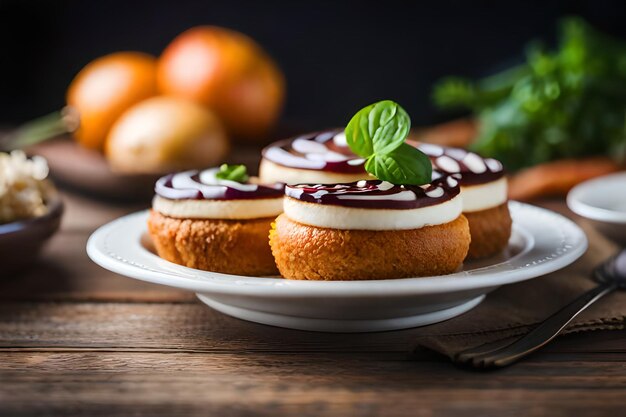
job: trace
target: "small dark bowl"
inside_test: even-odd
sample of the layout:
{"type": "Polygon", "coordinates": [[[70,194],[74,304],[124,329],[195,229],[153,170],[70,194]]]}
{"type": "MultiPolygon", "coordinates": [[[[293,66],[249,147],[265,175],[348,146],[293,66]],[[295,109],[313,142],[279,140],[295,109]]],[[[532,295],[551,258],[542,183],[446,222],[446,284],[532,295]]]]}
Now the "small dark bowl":
{"type": "Polygon", "coordinates": [[[0,225],[0,262],[1,268],[0,277],[8,277],[10,273],[16,272],[30,264],[35,260],[44,244],[59,228],[63,211],[63,203],[59,196],[55,196],[48,203],[49,211],[45,215],[30,219],[17,221],[0,225]]]}

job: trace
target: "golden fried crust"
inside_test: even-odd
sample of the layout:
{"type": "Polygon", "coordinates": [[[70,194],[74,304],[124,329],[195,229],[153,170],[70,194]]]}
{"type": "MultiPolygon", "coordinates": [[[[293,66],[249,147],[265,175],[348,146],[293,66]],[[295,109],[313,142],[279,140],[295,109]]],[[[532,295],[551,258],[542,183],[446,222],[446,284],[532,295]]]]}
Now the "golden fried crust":
{"type": "Polygon", "coordinates": [[[512,220],[509,213],[508,204],[505,203],[497,207],[475,212],[464,213],[468,220],[472,240],[469,251],[468,259],[476,259],[491,256],[503,250],[507,246],[511,233],[512,220]]]}
{"type": "Polygon", "coordinates": [[[265,275],[274,275],[278,273],[268,242],[268,236],[273,218],[268,218],[245,220],[187,219],[179,219],[166,216],[152,209],[148,222],[148,229],[160,257],[172,262],[189,267],[210,271],[242,275],[260,276],[265,275]]]}
{"type": "Polygon", "coordinates": [[[289,279],[310,280],[351,280],[388,279],[419,276],[441,275],[454,272],[461,264],[467,254],[470,242],[470,235],[466,218],[462,215],[452,222],[440,225],[408,230],[382,231],[329,229],[305,225],[291,220],[283,213],[276,220],[274,229],[270,233],[270,245],[278,267],[282,276],[289,279]]]}

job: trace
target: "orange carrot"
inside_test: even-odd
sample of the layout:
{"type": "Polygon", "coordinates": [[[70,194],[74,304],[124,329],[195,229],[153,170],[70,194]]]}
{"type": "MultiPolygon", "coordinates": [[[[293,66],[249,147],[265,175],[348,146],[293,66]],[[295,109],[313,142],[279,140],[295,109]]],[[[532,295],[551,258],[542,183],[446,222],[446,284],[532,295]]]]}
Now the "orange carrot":
{"type": "Polygon", "coordinates": [[[586,180],[621,170],[626,168],[619,165],[609,158],[597,156],[580,159],[565,159],[542,164],[520,171],[511,177],[509,183],[509,195],[510,199],[526,201],[545,196],[564,196],[574,186],[586,180]]]}

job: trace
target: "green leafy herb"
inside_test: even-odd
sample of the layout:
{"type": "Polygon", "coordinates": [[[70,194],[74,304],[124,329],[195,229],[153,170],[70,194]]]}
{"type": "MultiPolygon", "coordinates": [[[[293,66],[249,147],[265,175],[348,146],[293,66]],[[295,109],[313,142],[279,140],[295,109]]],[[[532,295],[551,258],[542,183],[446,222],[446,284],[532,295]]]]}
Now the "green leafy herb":
{"type": "Polygon", "coordinates": [[[481,154],[499,159],[510,169],[514,170],[556,159],[600,155],[608,155],[621,162],[626,162],[626,43],[606,36],[597,32],[579,18],[564,19],[560,28],[560,43],[554,52],[535,42],[528,47],[526,63],[476,82],[460,78],[447,78],[440,81],[434,88],[434,101],[441,108],[466,108],[472,110],[479,120],[479,133],[473,148],[481,154]]]}
{"type": "Polygon", "coordinates": [[[397,184],[412,184],[419,185],[431,182],[432,170],[432,166],[428,157],[423,153],[417,149],[403,142],[400,147],[387,154],[374,154],[367,160],[365,166],[366,170],[378,178],[397,184]]]}
{"type": "Polygon", "coordinates": [[[219,179],[234,181],[242,183],[246,182],[248,179],[247,170],[245,165],[236,165],[222,164],[219,171],[214,175],[219,179]]]}
{"type": "Polygon", "coordinates": [[[345,129],[346,139],[351,150],[358,155],[366,159],[365,169],[379,179],[397,184],[410,184],[419,185],[431,182],[432,168],[429,158],[419,150],[405,143],[411,126],[410,118],[404,109],[393,101],[386,100],[368,106],[357,112],[350,121],[345,129]]]}
{"type": "Polygon", "coordinates": [[[386,153],[395,149],[401,145],[408,135],[410,128],[410,118],[404,109],[393,101],[385,100],[368,106],[360,110],[351,120],[345,130],[347,142],[351,149],[358,155],[366,158],[374,153],[386,153]]]}

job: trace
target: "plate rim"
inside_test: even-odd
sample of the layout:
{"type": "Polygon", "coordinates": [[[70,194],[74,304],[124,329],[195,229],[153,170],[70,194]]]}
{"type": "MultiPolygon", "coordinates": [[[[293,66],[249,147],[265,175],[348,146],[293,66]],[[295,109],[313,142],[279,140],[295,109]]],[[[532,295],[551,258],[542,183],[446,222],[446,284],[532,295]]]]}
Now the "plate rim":
{"type": "MultiPolygon", "coordinates": [[[[96,263],[104,268],[128,277],[154,283],[201,293],[231,294],[276,297],[329,297],[333,298],[351,296],[405,296],[410,293],[415,294],[436,294],[496,287],[539,277],[561,269],[575,261],[584,254],[588,246],[588,240],[582,229],[573,221],[558,213],[528,204],[510,201],[509,206],[514,218],[519,212],[530,211],[540,215],[547,216],[558,223],[565,240],[577,243],[532,264],[498,272],[481,273],[481,271],[504,265],[517,257],[501,263],[469,271],[465,271],[441,276],[384,280],[334,281],[314,281],[242,276],[203,271],[171,263],[162,259],[143,248],[162,269],[156,269],[128,260],[116,253],[104,253],[99,247],[113,230],[121,224],[143,218],[144,225],[149,210],[144,210],[121,217],[98,228],[90,237],[87,243],[87,254],[96,263]]],[[[515,228],[531,235],[533,239],[537,237],[514,222],[515,228]]],[[[523,256],[535,246],[522,250],[523,256]]]]}

